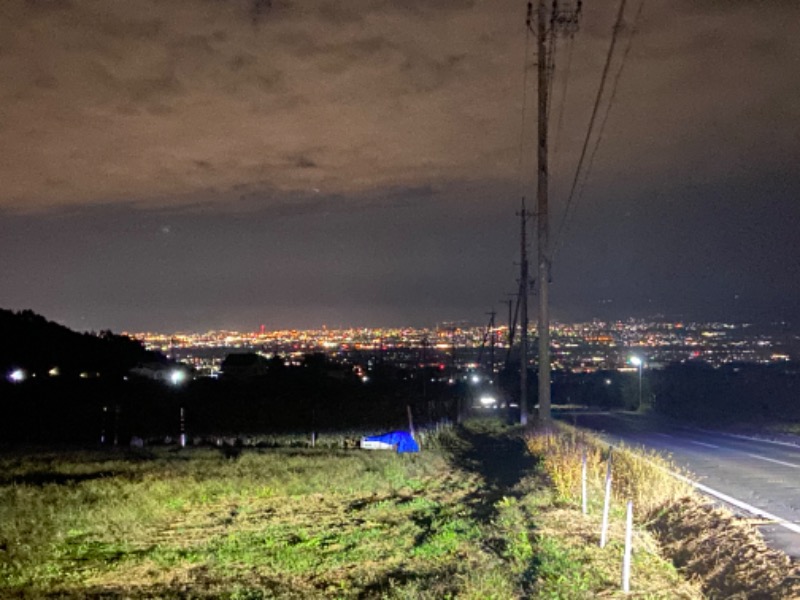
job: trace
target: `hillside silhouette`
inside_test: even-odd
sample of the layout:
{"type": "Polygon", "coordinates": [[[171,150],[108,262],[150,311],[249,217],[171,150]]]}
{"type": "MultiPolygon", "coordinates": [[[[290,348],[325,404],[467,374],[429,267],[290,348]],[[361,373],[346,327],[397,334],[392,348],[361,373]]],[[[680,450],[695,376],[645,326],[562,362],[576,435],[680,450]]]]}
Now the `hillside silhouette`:
{"type": "Polygon", "coordinates": [[[47,319],[31,310],[13,311],[0,308],[0,369],[7,373],[14,369],[24,369],[29,375],[44,376],[53,369],[61,376],[70,377],[85,373],[122,376],[131,368],[142,362],[160,362],[166,359],[159,353],[147,351],[140,342],[107,330],[96,333],[80,333],[47,319]]]}

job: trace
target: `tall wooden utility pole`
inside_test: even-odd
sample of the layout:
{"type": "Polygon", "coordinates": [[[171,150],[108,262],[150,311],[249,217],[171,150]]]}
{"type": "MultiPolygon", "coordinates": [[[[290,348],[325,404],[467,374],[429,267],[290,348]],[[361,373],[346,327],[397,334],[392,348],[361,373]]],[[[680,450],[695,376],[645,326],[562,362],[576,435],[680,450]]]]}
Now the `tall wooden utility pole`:
{"type": "Polygon", "coordinates": [[[529,270],[527,256],[527,224],[528,214],[526,210],[524,196],[519,215],[521,219],[521,251],[519,291],[520,313],[520,395],[519,403],[520,411],[520,425],[527,425],[528,419],[528,389],[527,374],[528,326],[528,312],[529,270]]]}
{"type": "Polygon", "coordinates": [[[537,196],[538,271],[537,275],[538,289],[538,386],[539,420],[545,423],[551,419],[550,355],[549,284],[549,222],[548,199],[548,100],[549,83],[546,22],[547,12],[544,0],[539,0],[537,18],[538,125],[538,173],[537,196]]]}
{"type": "MultiPolygon", "coordinates": [[[[583,1],[578,0],[573,7],[566,8],[559,6],[560,0],[553,0],[549,23],[550,27],[548,32],[548,12],[544,0],[538,0],[536,36],[537,36],[538,138],[537,215],[538,254],[537,261],[538,307],[538,386],[539,420],[545,424],[551,420],[551,381],[549,294],[550,261],[549,234],[548,181],[548,114],[550,79],[553,75],[548,70],[553,67],[553,57],[548,55],[548,47],[553,51],[555,44],[549,44],[548,35],[553,36],[563,32],[573,36],[577,28],[583,1]]],[[[532,9],[530,1],[528,7],[528,24],[529,30],[532,9]]]]}
{"type": "MultiPolygon", "coordinates": [[[[509,299],[499,301],[507,305],[507,314],[508,312],[507,323],[508,327],[506,339],[509,349],[513,344],[513,339],[514,337],[512,329],[515,325],[512,320],[512,312],[513,300],[509,298],[509,299]]],[[[517,297],[517,294],[509,294],[513,297],[517,297]]]]}
{"type": "Polygon", "coordinates": [[[487,313],[490,317],[489,328],[490,356],[490,373],[492,381],[494,381],[495,375],[495,352],[496,338],[495,323],[496,311],[493,309],[487,313]]]}

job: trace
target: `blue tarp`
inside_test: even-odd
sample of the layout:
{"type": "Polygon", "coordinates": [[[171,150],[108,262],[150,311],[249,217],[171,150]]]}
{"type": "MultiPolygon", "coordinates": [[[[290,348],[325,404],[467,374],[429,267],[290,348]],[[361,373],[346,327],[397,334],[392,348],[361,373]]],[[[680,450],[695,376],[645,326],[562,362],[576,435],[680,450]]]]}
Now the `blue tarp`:
{"type": "Polygon", "coordinates": [[[408,431],[395,431],[379,435],[367,437],[366,440],[371,441],[380,442],[396,446],[398,453],[411,453],[420,451],[420,447],[408,431]]]}

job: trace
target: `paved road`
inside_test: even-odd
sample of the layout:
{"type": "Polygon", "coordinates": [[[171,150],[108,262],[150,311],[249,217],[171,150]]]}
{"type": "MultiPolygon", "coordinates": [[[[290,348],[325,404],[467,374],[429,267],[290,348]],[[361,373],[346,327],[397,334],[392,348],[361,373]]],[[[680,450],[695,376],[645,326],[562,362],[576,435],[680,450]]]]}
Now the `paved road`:
{"type": "Polygon", "coordinates": [[[762,440],[746,439],[732,435],[657,423],[638,415],[622,413],[564,413],[560,418],[565,421],[600,432],[611,443],[624,442],[629,445],[640,445],[671,455],[674,462],[695,474],[694,480],[707,488],[706,493],[714,493],[741,513],[752,512],[754,508],[768,514],[766,521],[773,521],[759,528],[769,543],[792,556],[800,558],[800,447],[762,440]]]}

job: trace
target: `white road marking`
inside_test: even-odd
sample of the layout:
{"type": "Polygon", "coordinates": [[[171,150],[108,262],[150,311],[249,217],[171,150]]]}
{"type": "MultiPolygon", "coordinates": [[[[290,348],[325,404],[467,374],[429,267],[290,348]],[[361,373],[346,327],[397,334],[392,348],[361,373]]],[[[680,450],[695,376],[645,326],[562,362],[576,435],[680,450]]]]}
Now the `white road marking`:
{"type": "Polygon", "coordinates": [[[657,468],[709,495],[713,496],[729,504],[756,516],[766,519],[795,533],[800,534],[800,526],[796,523],[789,521],[737,499],[688,478],[678,473],[673,472],[645,458],[641,459],[651,464],[657,468]]]}
{"type": "Polygon", "coordinates": [[[670,473],[675,477],[698,489],[703,492],[718,498],[723,501],[739,508],[754,515],[767,519],[795,533],[800,534],[800,525],[786,520],[732,497],[694,481],[676,473],[670,473]]]}
{"type": "Polygon", "coordinates": [[[771,444],[794,448],[800,447],[800,443],[775,440],[754,436],[731,433],[711,430],[687,427],[686,430],[693,430],[718,435],[745,440],[771,444]]]}
{"type": "Polygon", "coordinates": [[[721,447],[715,445],[697,441],[691,440],[687,440],[691,443],[702,446],[714,449],[718,449],[721,447]]]}
{"type": "Polygon", "coordinates": [[[750,457],[770,462],[781,465],[800,469],[800,465],[783,461],[770,458],[754,454],[748,454],[750,457]]]}

